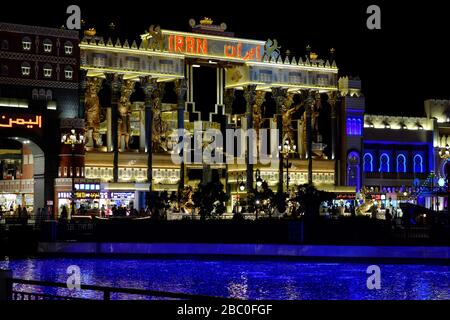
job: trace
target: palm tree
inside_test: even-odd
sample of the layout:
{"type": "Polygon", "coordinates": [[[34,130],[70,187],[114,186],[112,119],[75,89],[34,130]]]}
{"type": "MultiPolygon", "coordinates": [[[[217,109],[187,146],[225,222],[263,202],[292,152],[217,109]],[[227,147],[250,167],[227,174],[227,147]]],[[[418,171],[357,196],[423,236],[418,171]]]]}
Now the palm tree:
{"type": "Polygon", "coordinates": [[[197,191],[194,192],[193,197],[194,207],[198,208],[198,211],[202,220],[206,220],[207,217],[212,217],[221,216],[226,210],[225,204],[229,197],[224,191],[224,187],[222,183],[217,179],[207,183],[200,183],[198,187],[197,191]]]}
{"type": "Polygon", "coordinates": [[[314,185],[310,184],[299,185],[296,195],[295,199],[300,205],[300,210],[302,210],[307,218],[315,218],[319,216],[320,212],[320,206],[322,202],[327,201],[331,201],[333,198],[333,193],[318,190],[314,185]]]}

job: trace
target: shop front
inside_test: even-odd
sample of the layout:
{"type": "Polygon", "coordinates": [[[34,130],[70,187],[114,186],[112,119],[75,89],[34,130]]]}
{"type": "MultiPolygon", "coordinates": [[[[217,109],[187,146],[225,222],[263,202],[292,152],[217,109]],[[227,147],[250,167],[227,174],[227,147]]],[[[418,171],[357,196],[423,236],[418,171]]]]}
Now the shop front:
{"type": "Polygon", "coordinates": [[[125,208],[129,210],[136,208],[135,202],[138,197],[135,191],[102,191],[100,194],[100,202],[99,202],[101,214],[108,216],[112,215],[112,210],[114,207],[119,208],[125,208]]]}

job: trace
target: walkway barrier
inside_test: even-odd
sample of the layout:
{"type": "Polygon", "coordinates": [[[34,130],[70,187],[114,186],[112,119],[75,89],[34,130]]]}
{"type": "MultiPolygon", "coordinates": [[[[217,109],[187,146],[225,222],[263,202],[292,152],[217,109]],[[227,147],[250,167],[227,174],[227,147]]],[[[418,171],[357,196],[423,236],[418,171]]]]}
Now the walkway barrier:
{"type": "MultiPolygon", "coordinates": [[[[46,293],[32,288],[50,288],[54,291],[59,291],[56,289],[65,289],[69,292],[72,292],[68,288],[66,283],[62,283],[47,281],[16,279],[12,278],[12,274],[11,270],[0,270],[0,301],[3,300],[99,300],[99,299],[80,297],[75,297],[72,295],[46,293]],[[16,288],[21,285],[28,288],[24,290],[16,288]]],[[[159,291],[142,289],[126,288],[118,288],[112,287],[80,284],[80,290],[85,291],[92,291],[100,293],[100,300],[111,300],[113,294],[125,294],[129,297],[130,296],[140,297],[144,296],[150,300],[156,299],[171,300],[191,300],[214,301],[235,300],[230,298],[193,294],[159,291]]]]}

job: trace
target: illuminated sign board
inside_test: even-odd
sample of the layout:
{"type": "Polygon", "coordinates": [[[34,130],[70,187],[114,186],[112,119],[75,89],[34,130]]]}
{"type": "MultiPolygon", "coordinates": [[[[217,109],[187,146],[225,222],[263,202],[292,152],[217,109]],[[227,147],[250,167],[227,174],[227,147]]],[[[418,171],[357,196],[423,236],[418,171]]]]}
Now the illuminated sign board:
{"type": "Polygon", "coordinates": [[[10,116],[2,114],[0,116],[0,128],[13,128],[20,127],[28,129],[38,128],[42,128],[42,116],[37,116],[39,115],[33,116],[10,116]]]}
{"type": "Polygon", "coordinates": [[[58,192],[58,198],[61,199],[71,199],[71,192],[58,192]]]}
{"type": "MultiPolygon", "coordinates": [[[[180,32],[166,30],[162,30],[165,51],[177,54],[183,54],[189,56],[196,56],[204,58],[219,58],[233,59],[245,61],[261,61],[264,53],[264,41],[260,41],[226,37],[200,34],[180,32]]],[[[148,34],[140,36],[143,38],[151,38],[148,34]]]]}
{"type": "Polygon", "coordinates": [[[76,183],[75,186],[75,190],[100,190],[100,184],[90,183],[76,183]]]}
{"type": "Polygon", "coordinates": [[[75,198],[78,199],[100,199],[100,192],[75,192],[75,198]]]}
{"type": "Polygon", "coordinates": [[[134,199],[135,197],[135,193],[133,192],[111,192],[111,199],[134,199]]]}

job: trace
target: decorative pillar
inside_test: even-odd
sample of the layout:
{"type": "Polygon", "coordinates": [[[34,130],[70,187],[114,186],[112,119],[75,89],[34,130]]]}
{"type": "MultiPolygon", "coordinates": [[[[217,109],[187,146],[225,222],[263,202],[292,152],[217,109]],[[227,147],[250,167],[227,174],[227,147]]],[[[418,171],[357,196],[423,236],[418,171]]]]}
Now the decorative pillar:
{"type": "Polygon", "coordinates": [[[107,108],[106,109],[107,130],[107,138],[106,136],[107,142],[107,148],[108,152],[110,152],[114,150],[113,146],[112,135],[112,109],[113,108],[109,107],[107,108]]]}
{"type": "Polygon", "coordinates": [[[88,71],[84,69],[80,69],[79,71],[78,69],[79,79],[79,103],[78,114],[78,118],[84,119],[85,115],[85,93],[87,85],[87,81],[86,79],[87,73],[88,71]]]}
{"type": "MultiPolygon", "coordinates": [[[[187,84],[186,79],[180,79],[175,82],[174,90],[177,96],[177,109],[178,129],[184,129],[184,117],[185,105],[187,88],[187,84]]],[[[178,191],[179,189],[179,196],[184,188],[185,182],[185,176],[184,151],[183,149],[182,160],[180,166],[180,177],[178,191]]]]}
{"type": "MultiPolygon", "coordinates": [[[[244,97],[246,101],[246,111],[247,125],[246,130],[249,130],[253,128],[253,113],[252,108],[254,104],[256,95],[256,85],[249,85],[244,88],[244,97]]],[[[251,162],[252,154],[253,150],[250,149],[250,138],[251,137],[247,136],[246,151],[247,173],[247,193],[251,193],[253,190],[253,165],[251,162]]]]}
{"type": "Polygon", "coordinates": [[[307,147],[306,154],[308,161],[308,184],[312,185],[313,181],[312,158],[312,129],[311,122],[312,114],[314,110],[315,102],[315,92],[310,90],[309,89],[305,104],[306,124],[306,137],[307,147]]]}
{"type": "MultiPolygon", "coordinates": [[[[336,150],[337,133],[336,104],[340,105],[339,104],[340,100],[340,94],[337,90],[337,92],[332,92],[328,93],[329,99],[328,101],[330,105],[331,111],[331,159],[335,161],[335,172],[337,173],[339,169],[338,166],[338,161],[336,161],[336,150]]],[[[339,175],[335,174],[335,183],[337,186],[338,182],[338,176],[339,175]]]]}
{"type": "MultiPolygon", "coordinates": [[[[225,115],[227,116],[228,120],[226,125],[226,129],[230,129],[230,118],[232,114],[232,107],[235,97],[235,89],[225,89],[223,99],[224,104],[225,108],[225,115]]],[[[226,192],[229,197],[231,202],[231,191],[232,189],[229,184],[229,179],[228,164],[225,157],[225,164],[226,170],[225,174],[226,184],[226,192]]],[[[226,137],[226,133],[224,136],[226,137]]],[[[226,140],[224,140],[225,142],[226,144],[226,140]]]]}
{"type": "Polygon", "coordinates": [[[120,97],[122,84],[123,84],[123,74],[111,73],[105,73],[106,81],[110,85],[111,91],[111,110],[112,146],[114,154],[113,167],[113,181],[118,183],[118,158],[119,156],[118,151],[119,147],[118,142],[118,105],[120,97]]]}
{"type": "MultiPolygon", "coordinates": [[[[149,76],[141,77],[141,86],[144,92],[145,96],[145,138],[146,152],[148,153],[147,166],[147,180],[150,185],[150,192],[153,186],[152,171],[152,149],[153,151],[152,142],[152,121],[152,96],[157,87],[157,79],[153,79],[149,76]]],[[[141,134],[142,139],[143,138],[141,134]]]]}
{"type": "MultiPolygon", "coordinates": [[[[287,99],[287,89],[283,88],[272,88],[272,95],[276,105],[276,114],[275,114],[278,133],[278,141],[279,145],[283,146],[283,132],[282,127],[283,129],[282,118],[282,107],[285,103],[287,99]]],[[[283,192],[283,160],[280,152],[279,157],[279,171],[278,192],[281,193],[283,192]]]]}

